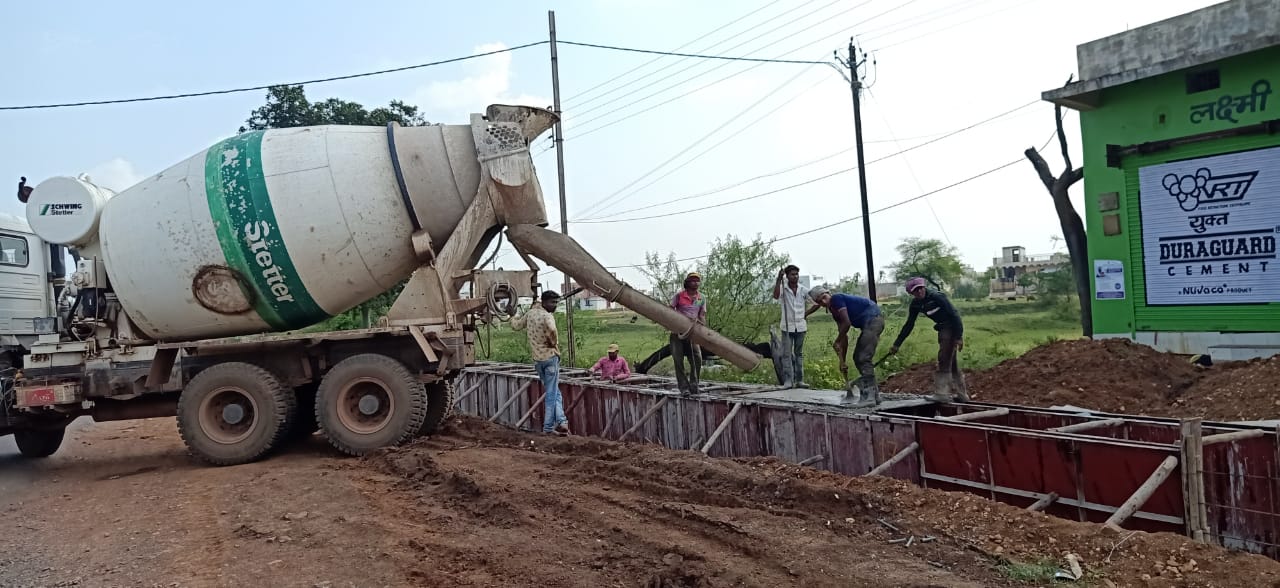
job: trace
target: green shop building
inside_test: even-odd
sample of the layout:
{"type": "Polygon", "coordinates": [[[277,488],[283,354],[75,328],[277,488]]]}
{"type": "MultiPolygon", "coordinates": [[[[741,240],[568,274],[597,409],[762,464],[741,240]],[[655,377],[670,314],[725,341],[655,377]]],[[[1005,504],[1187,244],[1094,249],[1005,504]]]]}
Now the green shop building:
{"type": "Polygon", "coordinates": [[[1277,256],[1277,239],[1280,235],[1280,4],[1275,0],[1233,0],[1078,46],[1079,81],[1043,94],[1043,99],[1079,111],[1084,155],[1085,218],[1093,277],[1092,302],[1096,338],[1123,337],[1174,353],[1206,353],[1216,359],[1243,359],[1280,354],[1280,260],[1277,256]]]}

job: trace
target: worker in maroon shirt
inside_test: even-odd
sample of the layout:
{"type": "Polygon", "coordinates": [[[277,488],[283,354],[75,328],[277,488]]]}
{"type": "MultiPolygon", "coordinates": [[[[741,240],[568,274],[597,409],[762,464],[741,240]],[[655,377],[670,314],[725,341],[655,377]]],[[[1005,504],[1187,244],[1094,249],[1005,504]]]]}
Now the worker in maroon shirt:
{"type": "Polygon", "coordinates": [[[924,278],[917,277],[906,281],[905,288],[912,297],[907,321],[891,347],[889,354],[896,354],[902,344],[911,333],[920,314],[924,314],[934,322],[934,328],[938,334],[937,370],[935,374],[934,399],[943,402],[950,402],[956,399],[967,402],[969,398],[963,374],[958,365],[958,354],[963,348],[963,322],[959,312],[941,291],[929,289],[924,278]]]}
{"type": "Polygon", "coordinates": [[[691,272],[685,276],[683,289],[676,293],[670,304],[672,308],[691,319],[691,323],[684,333],[672,333],[669,338],[678,386],[682,394],[691,395],[697,393],[702,362],[700,346],[687,337],[695,324],[706,324],[706,299],[700,291],[701,275],[696,272],[691,272]],[[690,369],[686,377],[685,364],[687,359],[690,369]]]}

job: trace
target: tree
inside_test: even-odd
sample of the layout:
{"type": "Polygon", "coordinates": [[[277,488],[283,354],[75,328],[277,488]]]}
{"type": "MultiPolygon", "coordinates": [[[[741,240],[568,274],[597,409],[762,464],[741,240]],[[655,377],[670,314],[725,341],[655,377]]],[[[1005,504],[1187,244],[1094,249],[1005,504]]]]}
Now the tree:
{"type": "Polygon", "coordinates": [[[851,293],[866,293],[866,284],[860,272],[850,276],[841,276],[835,285],[827,284],[827,287],[836,292],[851,293]]]}
{"type": "MultiPolygon", "coordinates": [[[[1090,338],[1093,333],[1091,303],[1089,294],[1090,274],[1086,232],[1084,224],[1069,198],[1069,188],[1084,177],[1084,168],[1073,168],[1062,123],[1062,107],[1055,104],[1056,130],[1064,162],[1064,171],[1058,176],[1054,176],[1045,160],[1033,146],[1025,150],[1024,154],[1031,162],[1051,197],[1068,247],[1076,290],[1080,306],[1080,316],[1083,335],[1090,338]]],[[[1071,82],[1070,76],[1066,84],[1071,82]]]]}
{"type": "MultiPolygon", "coordinates": [[[[729,235],[716,240],[707,258],[696,267],[702,276],[702,290],[708,301],[708,326],[729,338],[741,342],[753,342],[765,332],[769,325],[778,319],[771,295],[771,287],[778,272],[787,264],[787,257],[774,251],[771,243],[758,235],[748,244],[736,236],[729,235]]],[[[664,259],[658,253],[646,253],[646,265],[639,270],[650,279],[657,298],[667,304],[682,285],[686,270],[680,267],[673,253],[664,259]]]]}
{"type": "MultiPolygon", "coordinates": [[[[423,126],[428,124],[417,108],[397,100],[391,101],[388,106],[367,110],[360,104],[335,98],[313,103],[308,100],[301,85],[281,85],[268,88],[265,105],[253,110],[239,132],[318,125],[347,125],[384,126],[393,120],[404,126],[423,126]]],[[[406,279],[390,289],[348,311],[324,322],[325,329],[338,330],[369,327],[375,319],[388,311],[407,281],[406,279]]]]}
{"type": "Polygon", "coordinates": [[[1049,304],[1055,303],[1064,298],[1069,298],[1076,286],[1071,262],[1065,262],[1031,273],[1022,274],[1019,278],[1020,285],[1022,285],[1022,278],[1026,277],[1028,284],[1034,286],[1037,296],[1049,304]]]}
{"type": "Polygon", "coordinates": [[[904,281],[914,277],[922,277],[934,287],[941,290],[946,285],[954,285],[964,274],[964,269],[956,249],[937,239],[923,239],[915,237],[904,238],[896,249],[900,257],[900,262],[890,266],[895,280],[904,281]]]}
{"type": "Polygon", "coordinates": [[[650,280],[652,288],[652,297],[667,304],[682,286],[683,277],[688,273],[680,267],[674,253],[669,253],[667,259],[662,259],[657,252],[646,252],[644,266],[637,269],[650,280]]]}
{"type": "Polygon", "coordinates": [[[418,108],[397,100],[391,101],[388,106],[367,110],[359,103],[332,98],[312,104],[307,98],[301,85],[281,85],[268,88],[266,105],[253,110],[240,131],[274,129],[328,124],[342,125],[384,126],[393,120],[403,126],[423,126],[427,124],[418,108]]]}

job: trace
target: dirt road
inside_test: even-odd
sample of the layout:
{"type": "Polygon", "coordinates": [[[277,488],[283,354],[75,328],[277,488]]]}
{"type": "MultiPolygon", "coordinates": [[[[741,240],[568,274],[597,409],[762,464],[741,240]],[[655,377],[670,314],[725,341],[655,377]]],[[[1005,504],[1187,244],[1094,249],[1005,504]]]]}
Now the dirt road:
{"type": "Polygon", "coordinates": [[[316,437],[264,462],[231,468],[207,468],[186,458],[171,419],[79,426],[56,457],[34,464],[0,455],[0,507],[6,532],[0,535],[0,586],[654,586],[1016,586],[1073,551],[1083,558],[1091,586],[1269,586],[1280,577],[1280,564],[1260,557],[1233,554],[1170,535],[1105,536],[1097,527],[1039,515],[966,495],[927,491],[889,480],[857,480],[849,490],[841,487],[849,479],[768,460],[713,460],[696,453],[586,439],[526,435],[469,420],[454,421],[445,435],[363,460],[340,458],[316,437]]]}

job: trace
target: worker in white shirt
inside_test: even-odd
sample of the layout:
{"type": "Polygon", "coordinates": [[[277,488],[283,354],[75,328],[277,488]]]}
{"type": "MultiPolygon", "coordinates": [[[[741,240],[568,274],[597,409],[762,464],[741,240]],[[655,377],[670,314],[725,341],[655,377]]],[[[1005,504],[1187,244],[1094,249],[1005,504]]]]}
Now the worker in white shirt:
{"type": "Polygon", "coordinates": [[[806,293],[801,291],[799,285],[799,268],[795,265],[788,265],[779,272],[773,291],[773,298],[779,301],[781,309],[780,326],[784,340],[782,345],[784,356],[781,361],[784,382],[782,384],[783,388],[808,388],[804,382],[803,365],[803,347],[807,330],[806,316],[806,293]]]}

